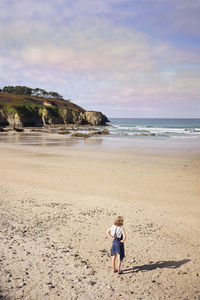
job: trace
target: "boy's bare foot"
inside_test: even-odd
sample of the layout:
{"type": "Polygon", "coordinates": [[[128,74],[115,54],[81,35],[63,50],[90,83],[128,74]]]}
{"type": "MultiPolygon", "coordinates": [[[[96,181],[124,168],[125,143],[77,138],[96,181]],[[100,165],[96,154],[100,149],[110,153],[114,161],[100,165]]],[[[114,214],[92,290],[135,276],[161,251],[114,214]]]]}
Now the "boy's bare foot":
{"type": "Polygon", "coordinates": [[[122,270],[119,270],[118,273],[120,275],[123,273],[122,270]]]}
{"type": "Polygon", "coordinates": [[[113,270],[114,274],[115,273],[119,271],[116,269],[113,270]]]}

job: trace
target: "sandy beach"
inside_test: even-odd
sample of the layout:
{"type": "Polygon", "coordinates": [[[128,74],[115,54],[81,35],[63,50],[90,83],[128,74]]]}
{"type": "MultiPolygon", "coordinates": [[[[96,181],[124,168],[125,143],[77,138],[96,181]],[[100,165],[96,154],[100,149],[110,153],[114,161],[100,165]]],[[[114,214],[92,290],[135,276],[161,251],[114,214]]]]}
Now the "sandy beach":
{"type": "Polygon", "coordinates": [[[90,150],[27,146],[2,143],[0,147],[0,244],[0,299],[51,299],[153,299],[200,299],[200,156],[196,153],[149,153],[135,152],[131,148],[124,150],[90,150]],[[122,275],[112,273],[110,254],[111,242],[106,233],[117,215],[124,216],[127,235],[122,275]]]}

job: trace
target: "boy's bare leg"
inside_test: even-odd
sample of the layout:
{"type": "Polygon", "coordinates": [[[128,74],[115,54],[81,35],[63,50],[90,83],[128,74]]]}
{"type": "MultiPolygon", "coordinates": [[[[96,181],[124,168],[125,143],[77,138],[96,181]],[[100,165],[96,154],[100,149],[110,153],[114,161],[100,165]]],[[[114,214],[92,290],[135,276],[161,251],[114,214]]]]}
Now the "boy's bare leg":
{"type": "Polygon", "coordinates": [[[117,254],[118,260],[118,272],[121,272],[121,265],[120,256],[121,255],[117,254]]]}
{"type": "Polygon", "coordinates": [[[116,255],[115,253],[112,257],[112,263],[113,271],[117,271],[116,266],[115,268],[116,259],[116,255]]]}

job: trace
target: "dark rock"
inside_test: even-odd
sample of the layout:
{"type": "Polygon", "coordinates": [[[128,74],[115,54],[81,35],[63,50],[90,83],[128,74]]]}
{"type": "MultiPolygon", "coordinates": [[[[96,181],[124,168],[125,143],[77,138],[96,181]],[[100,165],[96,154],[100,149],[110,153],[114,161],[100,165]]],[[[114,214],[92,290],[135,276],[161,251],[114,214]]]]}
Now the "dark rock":
{"type": "Polygon", "coordinates": [[[84,268],[87,269],[90,267],[86,264],[85,266],[84,264],[84,268]]]}
{"type": "Polygon", "coordinates": [[[58,134],[66,135],[64,134],[70,134],[71,132],[67,130],[62,130],[64,131],[59,131],[58,134]]]}
{"type": "Polygon", "coordinates": [[[21,288],[27,284],[24,282],[20,284],[16,287],[18,288],[21,288]]]}
{"type": "Polygon", "coordinates": [[[99,135],[109,135],[109,131],[107,130],[104,130],[100,131],[96,131],[89,134],[90,136],[99,135]]]}
{"type": "Polygon", "coordinates": [[[155,134],[153,133],[149,133],[149,136],[155,136],[155,134]]]}
{"type": "Polygon", "coordinates": [[[106,130],[102,130],[104,131],[97,131],[86,134],[84,133],[74,133],[70,136],[75,137],[80,137],[87,138],[97,135],[107,135],[110,133],[106,130]]]}
{"type": "Polygon", "coordinates": [[[113,286],[107,285],[107,288],[113,291],[115,290],[111,287],[113,286]]]}
{"type": "Polygon", "coordinates": [[[88,284],[92,286],[93,286],[97,283],[94,281],[89,281],[88,284]]]}
{"type": "Polygon", "coordinates": [[[25,129],[21,128],[14,127],[13,129],[17,132],[24,132],[24,130],[25,129]]]}
{"type": "Polygon", "coordinates": [[[98,131],[98,130],[91,127],[87,128],[88,131],[98,131]]]}
{"type": "Polygon", "coordinates": [[[75,133],[74,133],[70,136],[74,137],[78,137],[87,138],[91,137],[91,134],[75,133]]]}

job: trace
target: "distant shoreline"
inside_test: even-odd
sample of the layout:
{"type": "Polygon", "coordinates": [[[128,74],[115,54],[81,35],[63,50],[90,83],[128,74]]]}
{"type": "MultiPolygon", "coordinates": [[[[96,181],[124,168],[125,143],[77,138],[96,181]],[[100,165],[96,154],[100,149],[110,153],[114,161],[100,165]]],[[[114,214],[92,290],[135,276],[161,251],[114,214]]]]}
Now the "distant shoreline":
{"type": "Polygon", "coordinates": [[[121,152],[133,153],[137,154],[168,155],[196,155],[200,154],[200,140],[195,140],[189,142],[181,139],[177,140],[173,139],[157,139],[149,137],[131,139],[127,137],[124,138],[108,136],[95,136],[87,138],[72,137],[68,135],[61,135],[56,133],[34,132],[28,133],[11,132],[7,133],[0,133],[0,147],[19,148],[33,147],[34,149],[39,148],[48,149],[56,152],[73,150],[90,151],[121,152]]]}
{"type": "Polygon", "coordinates": [[[70,149],[68,148],[94,151],[92,150],[119,151],[132,152],[136,153],[157,154],[162,153],[166,155],[181,154],[200,154],[200,119],[190,120],[178,119],[140,119],[120,118],[118,119],[111,119],[110,125],[106,126],[77,125],[75,124],[63,124],[49,125],[38,127],[31,127],[17,128],[13,129],[9,127],[4,128],[0,135],[0,143],[10,143],[16,145],[50,147],[58,149],[70,149]]]}

